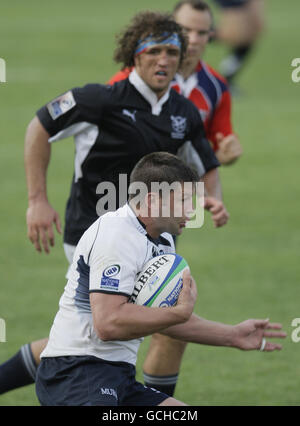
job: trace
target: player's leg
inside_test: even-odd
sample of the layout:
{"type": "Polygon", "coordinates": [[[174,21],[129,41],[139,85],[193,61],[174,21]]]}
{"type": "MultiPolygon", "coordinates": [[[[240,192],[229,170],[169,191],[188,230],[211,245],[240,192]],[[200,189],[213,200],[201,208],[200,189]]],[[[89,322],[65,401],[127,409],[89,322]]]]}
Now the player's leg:
{"type": "Polygon", "coordinates": [[[216,35],[217,39],[221,41],[227,45],[231,47],[236,47],[241,44],[249,42],[249,33],[250,27],[248,23],[247,17],[247,10],[248,4],[242,6],[229,8],[222,8],[222,9],[216,31],[216,35]]]}
{"type": "Polygon", "coordinates": [[[17,353],[4,363],[0,365],[0,395],[14,389],[34,383],[36,375],[37,368],[40,362],[40,354],[46,345],[48,339],[44,339],[23,345],[17,353]]]}
{"type": "Polygon", "coordinates": [[[227,57],[221,62],[220,69],[221,73],[226,77],[230,84],[243,66],[251,53],[256,42],[263,30],[264,26],[263,0],[249,0],[239,6],[229,8],[223,7],[218,27],[216,38],[231,47],[231,50],[227,57]]]}
{"type": "MultiPolygon", "coordinates": [[[[23,345],[17,353],[4,363],[0,365],[0,395],[11,390],[31,384],[35,382],[36,372],[38,366],[40,362],[40,355],[46,346],[48,338],[45,338],[23,345]]],[[[71,264],[76,247],[64,243],[64,249],[67,260],[71,264]]]]}
{"type": "Polygon", "coordinates": [[[186,406],[188,405],[180,401],[175,399],[175,398],[170,397],[162,402],[163,403],[158,404],[158,406],[186,406]]]}
{"type": "Polygon", "coordinates": [[[187,343],[167,337],[160,334],[154,334],[151,338],[150,346],[143,365],[144,379],[146,386],[154,388],[168,395],[173,396],[177,382],[181,363],[185,348],[187,343]]]}
{"type": "Polygon", "coordinates": [[[48,338],[44,338],[30,343],[32,353],[36,364],[39,365],[40,363],[40,355],[45,348],[48,342],[48,338]]]}

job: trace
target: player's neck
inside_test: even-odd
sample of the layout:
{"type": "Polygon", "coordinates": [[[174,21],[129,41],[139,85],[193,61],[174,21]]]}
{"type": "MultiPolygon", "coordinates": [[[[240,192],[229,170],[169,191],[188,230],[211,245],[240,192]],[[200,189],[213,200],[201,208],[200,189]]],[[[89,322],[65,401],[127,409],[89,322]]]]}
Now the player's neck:
{"type": "Polygon", "coordinates": [[[157,225],[156,220],[149,215],[148,216],[147,212],[139,209],[132,203],[129,202],[129,206],[136,216],[141,225],[145,228],[146,231],[149,236],[155,239],[159,237],[162,232],[161,231],[157,225]]]}
{"type": "Polygon", "coordinates": [[[157,228],[156,223],[151,217],[144,217],[140,215],[138,216],[138,220],[144,224],[146,230],[148,235],[154,239],[157,239],[161,234],[161,230],[157,228]]]}
{"type": "Polygon", "coordinates": [[[194,61],[196,60],[191,61],[188,60],[184,61],[179,71],[179,73],[184,79],[185,80],[189,78],[195,71],[196,68],[199,61],[200,60],[194,61]]]}

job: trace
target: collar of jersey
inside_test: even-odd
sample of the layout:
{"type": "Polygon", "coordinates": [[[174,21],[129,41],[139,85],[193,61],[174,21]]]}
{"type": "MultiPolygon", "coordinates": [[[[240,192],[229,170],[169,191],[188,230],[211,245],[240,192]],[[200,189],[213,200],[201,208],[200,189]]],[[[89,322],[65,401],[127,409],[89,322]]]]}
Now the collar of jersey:
{"type": "Polygon", "coordinates": [[[198,86],[198,82],[197,73],[201,70],[203,66],[201,61],[200,60],[195,69],[195,71],[186,79],[184,79],[182,75],[178,73],[174,76],[173,85],[175,81],[180,87],[180,93],[184,96],[188,98],[192,91],[192,90],[198,86]]]}
{"type": "Polygon", "coordinates": [[[144,235],[148,234],[147,233],[145,225],[140,221],[131,207],[128,203],[123,207],[127,209],[129,215],[138,231],[144,235]]]}
{"type": "Polygon", "coordinates": [[[151,106],[153,115],[159,115],[161,112],[163,104],[169,99],[170,90],[171,84],[166,93],[158,100],[156,95],[150,88],[142,79],[134,68],[129,77],[129,81],[144,98],[148,101],[151,106]]]}
{"type": "Polygon", "coordinates": [[[188,98],[190,95],[193,89],[197,87],[198,83],[198,81],[196,73],[193,73],[186,79],[185,80],[181,74],[176,74],[175,78],[173,81],[173,85],[175,81],[178,84],[180,88],[180,92],[184,97],[188,98]]]}
{"type": "Polygon", "coordinates": [[[135,213],[129,204],[128,202],[124,207],[125,208],[127,208],[128,213],[134,222],[135,225],[138,231],[147,237],[147,239],[153,243],[157,246],[161,243],[161,241],[162,237],[160,235],[158,238],[154,238],[150,236],[147,232],[145,224],[139,220],[135,213]]]}

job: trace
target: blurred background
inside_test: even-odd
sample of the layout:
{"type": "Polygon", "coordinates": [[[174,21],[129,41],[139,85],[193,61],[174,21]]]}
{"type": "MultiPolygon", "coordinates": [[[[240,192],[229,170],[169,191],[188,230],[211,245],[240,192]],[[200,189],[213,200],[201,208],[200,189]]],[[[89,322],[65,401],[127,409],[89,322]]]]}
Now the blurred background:
{"type": "MultiPolygon", "coordinates": [[[[292,81],[292,59],[300,57],[299,36],[300,3],[296,0],[265,0],[265,30],[236,82],[242,95],[233,98],[233,123],[245,153],[235,165],[221,168],[224,199],[230,214],[230,222],[223,229],[214,229],[208,214],[202,229],[187,229],[178,244],[178,252],[187,259],[199,288],[196,312],[208,319],[234,324],[248,318],[268,318],[272,321],[281,322],[288,335],[282,351],[277,353],[243,352],[237,350],[190,345],[186,352],[175,396],[191,405],[299,405],[300,344],[292,341],[292,319],[300,317],[299,298],[300,261],[299,256],[300,231],[299,224],[300,195],[299,182],[300,134],[299,127],[300,84],[292,81]]],[[[174,0],[127,0],[85,0],[40,2],[35,0],[19,1],[2,0],[1,4],[0,25],[0,57],[6,60],[6,83],[0,83],[0,183],[1,187],[0,230],[1,239],[0,250],[1,277],[0,292],[0,317],[6,321],[6,343],[0,343],[0,364],[15,353],[22,344],[47,336],[65,284],[66,263],[60,235],[56,235],[56,245],[49,256],[35,252],[26,235],[26,186],[23,162],[23,146],[26,127],[38,108],[67,89],[90,82],[105,83],[118,68],[112,59],[116,34],[136,12],[145,9],[170,11],[175,4],[174,0]]],[[[73,172],[74,146],[71,138],[54,145],[48,176],[48,193],[51,204],[59,211],[62,220],[73,172]]],[[[0,396],[0,405],[38,405],[33,385],[0,396]]],[[[224,44],[210,43],[204,60],[217,69],[228,49],[224,44]]],[[[149,340],[145,339],[141,349],[137,369],[137,378],[142,381],[141,366],[149,340]]],[[[209,0],[214,10],[216,25],[221,11],[209,0]]]]}

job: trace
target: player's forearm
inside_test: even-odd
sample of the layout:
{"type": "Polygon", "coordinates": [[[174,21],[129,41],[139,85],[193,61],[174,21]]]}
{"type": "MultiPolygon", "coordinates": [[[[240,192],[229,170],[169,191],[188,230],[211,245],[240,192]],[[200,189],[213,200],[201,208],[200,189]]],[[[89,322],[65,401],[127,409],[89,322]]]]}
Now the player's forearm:
{"type": "Polygon", "coordinates": [[[232,346],[235,334],[233,326],[211,321],[201,318],[194,314],[193,314],[187,322],[169,328],[160,333],[176,339],[194,343],[215,346],[232,346]]]}
{"type": "Polygon", "coordinates": [[[219,173],[217,168],[214,168],[206,173],[203,178],[205,190],[205,195],[207,196],[216,198],[216,199],[221,201],[222,199],[222,192],[221,185],[219,177],[219,173]]]}
{"type": "Polygon", "coordinates": [[[28,199],[30,203],[39,200],[43,200],[47,199],[46,182],[46,175],[50,157],[51,150],[50,145],[48,142],[49,134],[43,127],[37,117],[35,117],[28,126],[25,138],[25,145],[24,156],[25,168],[28,192],[28,199]]]}
{"type": "Polygon", "coordinates": [[[94,315],[94,325],[101,340],[129,340],[146,336],[160,331],[164,329],[188,320],[188,316],[185,311],[178,306],[170,308],[150,308],[129,303],[123,303],[119,309],[102,318],[97,318],[97,315],[94,315]]]}

